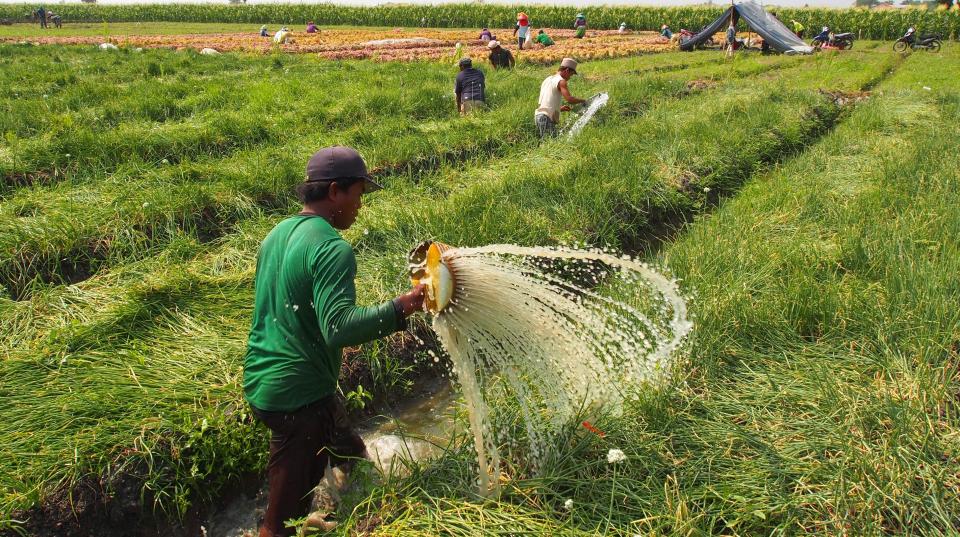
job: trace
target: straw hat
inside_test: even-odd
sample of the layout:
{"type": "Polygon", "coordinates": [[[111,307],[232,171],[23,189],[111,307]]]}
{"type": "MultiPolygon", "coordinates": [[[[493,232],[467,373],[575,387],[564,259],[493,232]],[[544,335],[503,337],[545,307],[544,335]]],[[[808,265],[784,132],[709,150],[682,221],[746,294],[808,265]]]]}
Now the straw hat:
{"type": "Polygon", "coordinates": [[[577,61],[572,58],[565,58],[561,61],[560,66],[562,68],[568,68],[572,70],[576,75],[577,71],[577,65],[578,65],[577,61]]]}
{"type": "Polygon", "coordinates": [[[527,14],[526,14],[523,12],[519,12],[517,15],[517,20],[527,20],[528,18],[527,14]]]}
{"type": "Polygon", "coordinates": [[[500,43],[496,40],[491,40],[487,45],[488,48],[492,50],[500,46],[500,43]]]}

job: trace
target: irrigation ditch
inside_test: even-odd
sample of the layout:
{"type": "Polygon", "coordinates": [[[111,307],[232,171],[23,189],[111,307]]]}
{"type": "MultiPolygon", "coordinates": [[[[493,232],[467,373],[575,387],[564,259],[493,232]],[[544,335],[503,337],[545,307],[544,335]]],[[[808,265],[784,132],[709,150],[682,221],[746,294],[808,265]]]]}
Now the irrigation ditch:
{"type": "MultiPolygon", "coordinates": [[[[871,90],[894,73],[904,60],[899,56],[890,68],[869,79],[856,90],[832,90],[820,88],[816,91],[824,97],[824,102],[809,111],[803,124],[805,128],[799,140],[791,140],[785,137],[775,128],[771,132],[776,142],[755,161],[751,161],[732,166],[726,169],[692,170],[677,177],[674,182],[678,191],[694,198],[701,196],[694,185],[703,177],[709,175],[718,179],[718,183],[729,186],[712,190],[705,196],[703,207],[684,207],[667,210],[652,206],[643,211],[649,226],[645,233],[638,234],[634,237],[624,237],[618,246],[621,250],[631,255],[651,258],[664,246],[674,242],[685,226],[692,222],[694,218],[716,209],[724,198],[735,194],[747,179],[772,167],[778,166],[799,155],[809,146],[815,143],[831,132],[854,111],[856,106],[870,97],[871,90]]],[[[636,205],[625,205],[613,207],[611,211],[627,221],[636,221],[639,216],[636,205]]]]}

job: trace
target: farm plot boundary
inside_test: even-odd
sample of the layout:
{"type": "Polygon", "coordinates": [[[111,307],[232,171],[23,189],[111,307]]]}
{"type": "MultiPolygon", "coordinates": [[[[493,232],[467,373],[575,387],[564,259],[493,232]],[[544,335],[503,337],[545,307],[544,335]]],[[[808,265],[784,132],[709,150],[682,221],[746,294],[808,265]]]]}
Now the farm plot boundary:
{"type": "MultiPolygon", "coordinates": [[[[519,10],[530,15],[532,24],[541,27],[568,28],[578,8],[529,5],[507,6],[486,4],[408,5],[361,7],[316,4],[258,5],[67,5],[56,7],[66,21],[98,22],[149,21],[166,21],[304,25],[310,19],[321,25],[481,28],[512,28],[519,10]]],[[[799,19],[808,29],[826,25],[860,33],[863,39],[889,39],[899,37],[911,24],[929,32],[938,31],[947,36],[956,36],[960,31],[960,11],[834,9],[799,9],[777,8],[778,15],[782,20],[799,19]]],[[[668,23],[674,28],[700,29],[716,19],[725,7],[681,7],[665,8],[605,6],[585,9],[591,27],[598,29],[616,29],[622,21],[635,30],[659,31],[661,24],[668,23]]],[[[0,5],[0,18],[25,22],[36,7],[31,4],[0,5]]]]}

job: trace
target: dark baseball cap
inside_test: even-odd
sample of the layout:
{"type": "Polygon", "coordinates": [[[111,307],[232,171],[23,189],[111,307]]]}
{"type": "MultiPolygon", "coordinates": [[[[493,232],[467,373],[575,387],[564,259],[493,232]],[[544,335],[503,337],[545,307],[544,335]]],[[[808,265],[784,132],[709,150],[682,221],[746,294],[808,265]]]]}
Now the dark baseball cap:
{"type": "Polygon", "coordinates": [[[381,189],[381,185],[374,181],[369,174],[365,163],[360,155],[355,149],[344,146],[332,146],[317,151],[309,160],[306,169],[306,182],[326,181],[334,181],[338,179],[355,178],[363,178],[366,184],[365,192],[371,192],[381,189]]]}

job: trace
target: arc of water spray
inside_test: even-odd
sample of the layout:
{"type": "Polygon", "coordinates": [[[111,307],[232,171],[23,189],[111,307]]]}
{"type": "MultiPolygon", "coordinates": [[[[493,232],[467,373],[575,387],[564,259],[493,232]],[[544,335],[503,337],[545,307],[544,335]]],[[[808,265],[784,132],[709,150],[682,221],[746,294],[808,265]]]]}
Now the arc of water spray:
{"type": "Polygon", "coordinates": [[[584,110],[580,115],[566,130],[566,134],[569,140],[576,137],[599,110],[606,105],[609,99],[608,93],[604,92],[591,97],[585,104],[584,110]]]}
{"type": "MultiPolygon", "coordinates": [[[[432,326],[453,363],[467,406],[480,468],[478,482],[483,495],[499,484],[500,453],[490,429],[492,415],[483,390],[492,378],[501,378],[519,402],[530,448],[529,455],[535,472],[539,456],[552,449],[551,436],[556,428],[584,408],[582,404],[609,405],[626,399],[616,381],[644,380],[662,372],[662,365],[680,345],[693,326],[687,318],[687,307],[675,283],[641,262],[595,250],[564,248],[533,248],[510,245],[494,245],[476,248],[444,248],[443,261],[452,273],[455,290],[449,306],[436,314],[432,326]],[[565,280],[546,265],[524,263],[522,259],[584,262],[588,277],[594,261],[616,270],[615,291],[623,284],[653,293],[649,301],[667,315],[655,322],[633,305],[590,287],[589,277],[585,284],[565,280]]],[[[592,280],[596,286],[601,282],[594,274],[592,280]]]]}

